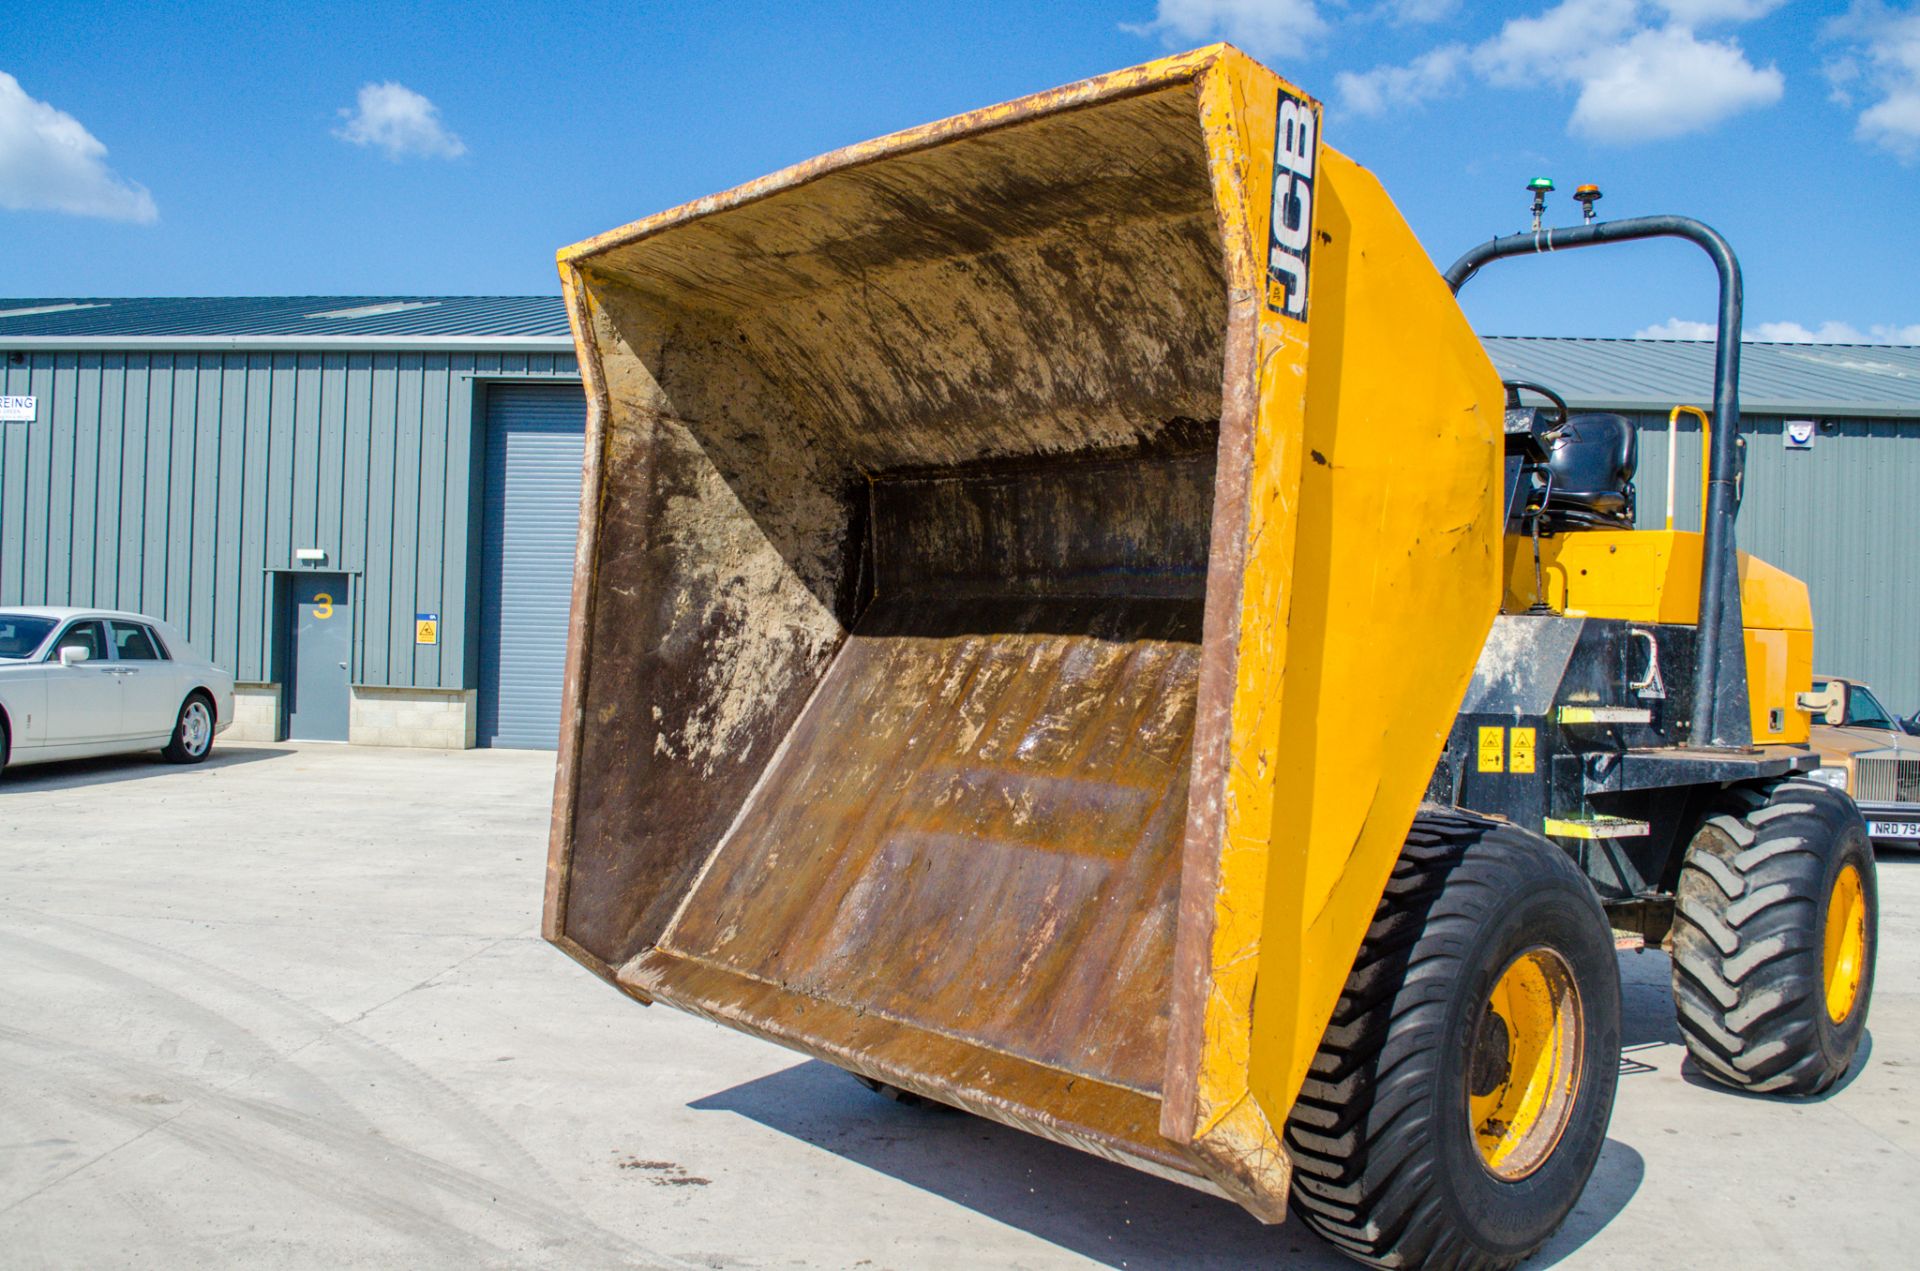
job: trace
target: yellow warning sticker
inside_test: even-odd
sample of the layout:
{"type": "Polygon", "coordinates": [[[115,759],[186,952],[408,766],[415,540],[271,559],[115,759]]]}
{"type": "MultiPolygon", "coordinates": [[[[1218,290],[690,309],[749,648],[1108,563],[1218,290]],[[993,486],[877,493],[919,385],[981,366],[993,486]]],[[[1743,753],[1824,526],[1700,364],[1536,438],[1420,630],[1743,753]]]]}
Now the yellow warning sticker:
{"type": "Polygon", "coordinates": [[[1478,771],[1484,773],[1498,773],[1503,771],[1504,747],[1504,729],[1497,726],[1480,727],[1478,734],[1478,771]]]}
{"type": "Polygon", "coordinates": [[[1532,774],[1535,770],[1535,729],[1531,727],[1516,727],[1511,730],[1510,757],[1510,772],[1517,774],[1532,774]]]}

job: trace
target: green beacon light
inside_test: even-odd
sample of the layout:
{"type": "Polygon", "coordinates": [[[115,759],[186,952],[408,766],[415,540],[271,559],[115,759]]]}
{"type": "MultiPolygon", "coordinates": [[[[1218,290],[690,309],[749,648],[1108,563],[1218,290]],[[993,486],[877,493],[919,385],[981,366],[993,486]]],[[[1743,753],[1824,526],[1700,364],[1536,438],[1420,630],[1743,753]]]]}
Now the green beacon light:
{"type": "Polygon", "coordinates": [[[1527,182],[1526,189],[1532,193],[1532,232],[1538,234],[1542,227],[1542,220],[1546,204],[1546,195],[1555,189],[1554,183],[1550,178],[1542,176],[1533,178],[1527,182]]]}

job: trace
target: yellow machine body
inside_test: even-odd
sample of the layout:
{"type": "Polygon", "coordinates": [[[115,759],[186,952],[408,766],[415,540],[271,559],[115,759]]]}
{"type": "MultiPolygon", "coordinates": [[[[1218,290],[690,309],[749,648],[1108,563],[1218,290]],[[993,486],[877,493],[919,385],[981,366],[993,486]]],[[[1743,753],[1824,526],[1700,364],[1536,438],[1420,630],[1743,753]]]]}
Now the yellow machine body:
{"type": "Polygon", "coordinates": [[[866,143],[582,242],[559,257],[589,398],[588,456],[545,916],[547,937],[633,996],[694,1011],[897,1086],[1233,1197],[1271,1222],[1284,1215],[1290,1166],[1279,1136],[1435,765],[1501,598],[1502,393],[1498,377],[1427,256],[1372,175],[1320,141],[1318,105],[1239,52],[1219,45],[866,143]]]}
{"type": "MultiPolygon", "coordinates": [[[[1578,530],[1540,538],[1540,579],[1551,611],[1646,624],[1694,625],[1698,618],[1703,536],[1694,530],[1578,530]]],[[[1802,581],[1743,551],[1738,558],[1752,732],[1755,744],[1807,744],[1812,716],[1798,705],[1799,695],[1811,689],[1813,670],[1813,623],[1809,591],[1802,581]]],[[[1504,612],[1525,613],[1537,600],[1531,537],[1515,534],[1506,536],[1504,612]]]]}

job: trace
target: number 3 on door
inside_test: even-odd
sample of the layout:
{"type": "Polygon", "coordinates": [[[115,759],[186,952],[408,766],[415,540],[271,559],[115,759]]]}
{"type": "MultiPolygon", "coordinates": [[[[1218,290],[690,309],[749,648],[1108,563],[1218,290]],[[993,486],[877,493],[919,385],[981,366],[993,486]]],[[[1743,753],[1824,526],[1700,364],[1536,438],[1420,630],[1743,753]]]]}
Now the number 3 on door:
{"type": "Polygon", "coordinates": [[[333,597],[328,593],[321,592],[315,594],[315,605],[311,615],[318,620],[330,619],[333,614],[333,597]]]}

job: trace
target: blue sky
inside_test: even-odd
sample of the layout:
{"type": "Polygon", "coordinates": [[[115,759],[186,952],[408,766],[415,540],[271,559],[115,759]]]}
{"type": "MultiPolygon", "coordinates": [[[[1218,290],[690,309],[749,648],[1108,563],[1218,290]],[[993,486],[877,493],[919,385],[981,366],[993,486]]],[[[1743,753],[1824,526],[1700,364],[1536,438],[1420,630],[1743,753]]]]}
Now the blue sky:
{"type": "MultiPolygon", "coordinates": [[[[1223,37],[1231,38],[1328,103],[1326,140],[1376,170],[1439,264],[1479,238],[1524,227],[1527,178],[1550,174],[1562,188],[1550,215],[1568,223],[1578,215],[1564,193],[1583,180],[1601,184],[1608,216],[1672,210],[1702,217],[1732,238],[1745,264],[1749,331],[1919,341],[1920,14],[1915,5],[1787,0],[1589,0],[1494,5],[1447,0],[1157,0],[936,3],[325,4],[84,4],[41,1],[0,5],[0,293],[9,296],[325,293],[553,293],[555,247],[848,143],[1223,37]]],[[[1712,315],[1712,271],[1691,248],[1657,245],[1490,269],[1464,297],[1486,333],[1624,335],[1651,328],[1681,333],[1712,315]]]]}

